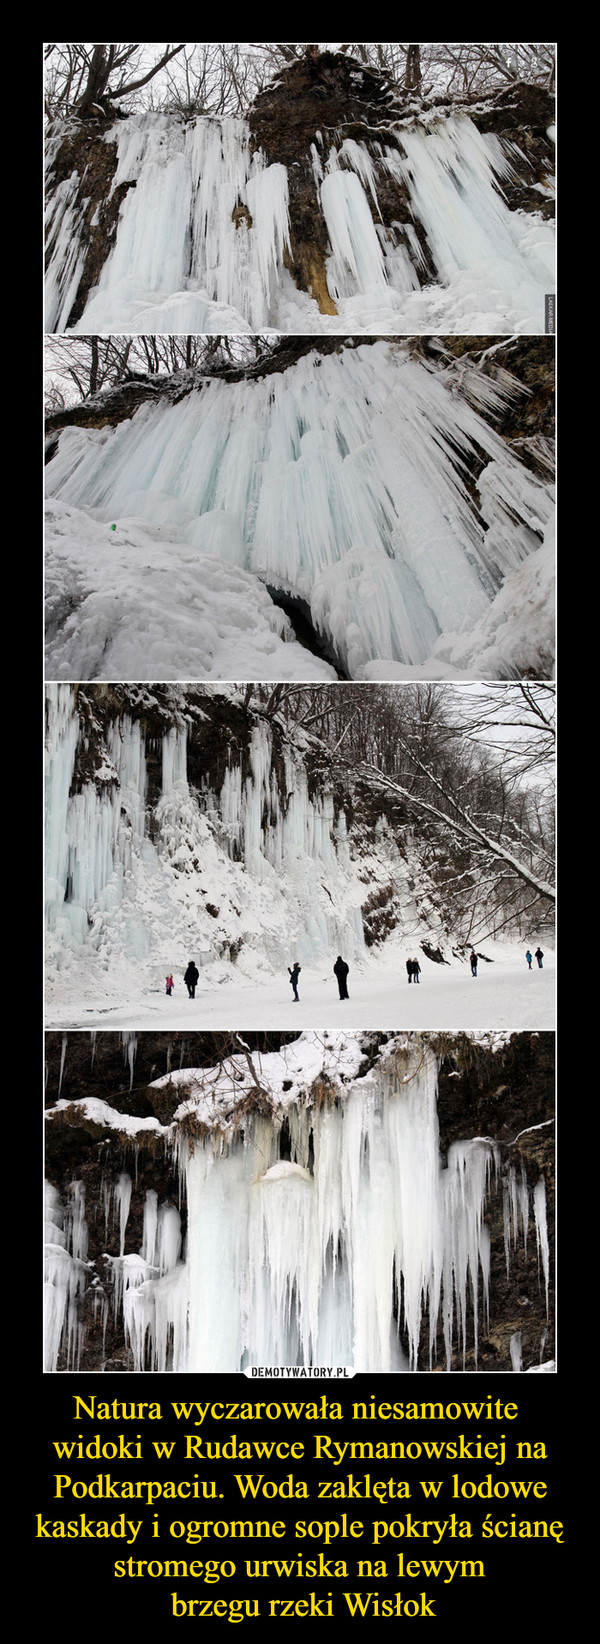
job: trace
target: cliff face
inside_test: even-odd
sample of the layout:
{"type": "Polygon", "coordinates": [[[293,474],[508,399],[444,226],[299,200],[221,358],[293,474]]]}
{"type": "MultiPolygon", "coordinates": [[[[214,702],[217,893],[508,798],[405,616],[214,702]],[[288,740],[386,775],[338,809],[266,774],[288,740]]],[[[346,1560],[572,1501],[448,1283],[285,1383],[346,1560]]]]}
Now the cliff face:
{"type": "Polygon", "coordinates": [[[385,231],[394,245],[403,249],[421,287],[439,278],[426,226],[415,211],[404,133],[425,132],[453,117],[468,118],[478,132],[494,134],[500,145],[496,155],[503,192],[509,206],[553,216],[553,198],[546,192],[554,167],[553,145],[547,131],[554,118],[554,96],[540,88],[518,85],[488,100],[425,100],[419,107],[413,97],[404,95],[382,74],[345,55],[327,53],[292,64],[256,101],[248,116],[252,142],[264,152],[269,164],[280,162],[289,168],[290,245],[286,260],[298,288],[316,296],[322,314],[336,312],[326,273],[331,250],[319,189],[319,166],[333,146],[344,156],[342,163],[351,166],[352,145],[361,145],[376,170],[377,184],[365,193],[375,228],[385,231]],[[507,176],[500,156],[511,156],[507,176]],[[388,165],[380,164],[385,153],[388,165]]]}
{"type": "Polygon", "coordinates": [[[47,330],[204,332],[254,329],[399,331],[474,330],[476,312],[498,309],[498,331],[515,329],[514,292],[520,287],[521,330],[543,331],[543,289],[553,290],[546,219],[551,209],[553,99],[540,89],[520,85],[487,100],[403,102],[386,77],[344,55],[327,52],[295,62],[258,98],[245,121],[157,114],[54,126],[49,137],[48,176],[49,209],[47,330]],[[440,289],[457,286],[448,310],[457,324],[440,325],[440,289]],[[468,310],[459,274],[478,268],[468,310]],[[532,212],[540,221],[535,247],[526,239],[532,212]],[[510,277],[501,292],[497,282],[503,262],[510,277]],[[422,290],[431,287],[431,301],[421,301],[422,290]]]}
{"type": "Polygon", "coordinates": [[[79,1366],[90,1371],[235,1368],[243,1319],[255,1284],[252,1228],[258,1214],[275,1288],[262,1294],[264,1333],[246,1348],[262,1362],[304,1362],[309,1336],[325,1350],[332,1305],[342,1306],[335,1345],[359,1368],[508,1371],[533,1368],[553,1352],[553,1035],[376,1035],[244,1035],[246,1052],[234,1035],[48,1035],[49,1268],[52,1369],[79,1366]],[[226,1341],[227,1364],[208,1363],[217,1269],[220,1317],[226,1341]],[[313,1249],[312,1196],[316,1195],[324,1216],[323,1268],[313,1249]],[[327,1246],[338,1241],[338,1290],[329,1294],[327,1246]],[[277,1297],[289,1288],[292,1332],[277,1317],[277,1297]],[[226,1212],[218,1258],[210,1254],[222,1203],[226,1212]],[[352,1195],[337,1176],[354,1158],[352,1195]],[[387,1308],[392,1334],[380,1329],[387,1308]],[[377,1291],[379,1325],[370,1305],[377,1291]],[[171,1321],[165,1336],[158,1316],[171,1321]]]}

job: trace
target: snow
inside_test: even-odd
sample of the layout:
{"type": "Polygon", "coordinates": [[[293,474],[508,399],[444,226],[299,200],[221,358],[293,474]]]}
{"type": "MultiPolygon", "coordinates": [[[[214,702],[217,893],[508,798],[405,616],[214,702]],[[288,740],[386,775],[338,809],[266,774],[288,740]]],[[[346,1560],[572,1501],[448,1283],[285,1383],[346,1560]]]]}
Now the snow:
{"type": "Polygon", "coordinates": [[[494,410],[521,390],[505,375],[498,385],[463,362],[426,363],[412,359],[406,345],[378,342],[323,356],[311,352],[283,372],[238,384],[209,379],[178,402],[146,405],[114,428],[62,430],[57,453],[46,469],[49,504],[47,544],[48,675],[55,678],[332,678],[330,665],[299,645],[264,585],[305,602],[316,633],[349,677],[424,677],[498,677],[549,672],[552,652],[551,538],[552,488],[533,477],[492,429],[494,410]],[[465,482],[465,466],[482,449],[488,458],[479,479],[480,512],[465,482]]]}
{"type": "Polygon", "coordinates": [[[493,964],[479,967],[478,978],[472,979],[465,960],[447,967],[434,964],[419,950],[422,974],[418,987],[407,987],[403,950],[389,942],[379,957],[350,971],[348,1001],[340,1001],[332,968],[303,967],[299,982],[299,1003],[295,1003],[285,970],[278,977],[266,976],[259,986],[238,978],[230,967],[221,966],[221,979],[207,986],[202,969],[194,1000],[189,1000],[181,975],[176,975],[174,994],[168,999],[160,988],[140,985],[140,975],[121,966],[113,976],[98,976],[96,991],[87,977],[76,983],[71,972],[60,990],[53,986],[48,995],[48,1023],[52,1027],[81,1028],[94,1024],[117,1029],[134,1022],[142,1029],[213,1029],[259,1027],[263,1029],[323,1028],[342,1018],[349,1028],[465,1030],[483,1029],[492,1020],[497,1027],[518,1031],[552,1029],[555,1022],[555,983],[554,954],[546,954],[543,971],[528,971],[523,952],[498,950],[498,944],[486,941],[484,950],[493,956],[493,964]]]}
{"type": "MultiPolygon", "coordinates": [[[[359,1371],[403,1373],[416,1370],[424,1311],[429,1307],[429,1369],[434,1369],[436,1325],[442,1328],[446,1370],[456,1347],[463,1360],[472,1339],[476,1364],[479,1331],[487,1329],[490,1277],[490,1238],[484,1215],[489,1190],[501,1164],[499,1145],[484,1136],[452,1144],[444,1167],[439,1153],[436,1058],[429,1047],[402,1035],[390,1041],[366,1074],[360,1077],[363,1048],[358,1034],[310,1032],[277,1053],[247,1059],[242,1051],[213,1069],[183,1069],[170,1077],[184,1096],[168,1135],[185,1177],[188,1212],[188,1243],[185,1261],[179,1259],[179,1217],[169,1206],[159,1207],[153,1190],[147,1197],[142,1251],[111,1258],[117,1306],[137,1370],[231,1372],[253,1365],[345,1364],[359,1371]],[[242,1130],[235,1114],[259,1079],[263,1111],[245,1111],[242,1130]],[[401,1293],[407,1353],[401,1347],[394,1313],[397,1293],[401,1293]],[[281,1124],[286,1117],[291,1158],[280,1159],[281,1124]],[[195,1122],[192,1146],[185,1138],[195,1122]]],[[[51,1192],[51,1248],[75,1264],[75,1235],[61,1225],[59,1198],[51,1192]]],[[[59,1285],[51,1323],[49,1368],[55,1367],[67,1306],[59,1285]]],[[[129,1180],[122,1177],[113,1215],[118,1213],[129,1180]]],[[[547,1236],[540,1194],[536,1188],[539,1224],[547,1236]]],[[[77,1322],[77,1296],[70,1308],[71,1330],[77,1322]]],[[[521,1195],[530,1198],[524,1170],[521,1195]]]]}
{"type": "Polygon", "coordinates": [[[119,519],[114,533],[79,509],[57,500],[48,505],[46,535],[46,589],[48,620],[47,675],[55,679],[226,679],[235,674],[246,680],[331,680],[338,677],[334,669],[295,640],[288,619],[256,577],[233,563],[229,552],[216,554],[195,551],[160,528],[132,518],[119,519]]]}
{"type": "MultiPolygon", "coordinates": [[[[398,146],[380,144],[375,158],[363,142],[347,139],[331,149],[323,167],[313,143],[308,157],[329,236],[328,283],[338,313],[321,314],[315,299],[297,290],[283,262],[289,247],[288,172],[282,164],[267,165],[261,150],[250,155],[249,131],[243,120],[199,118],[186,122],[171,115],[142,113],[117,123],[105,136],[118,153],[112,188],[130,183],[120,208],[117,236],[76,328],[82,333],[109,332],[335,331],[418,332],[543,332],[545,293],[554,289],[553,228],[540,217],[507,209],[501,182],[512,171],[509,158],[493,134],[480,134],[466,113],[397,128],[398,146]],[[437,280],[420,290],[418,272],[423,255],[411,223],[385,230],[378,205],[378,190],[388,183],[390,174],[407,188],[412,216],[425,232],[437,280]]],[[[82,270],[86,239],[77,173],[58,186],[48,206],[47,330],[65,328],[82,270]]]]}

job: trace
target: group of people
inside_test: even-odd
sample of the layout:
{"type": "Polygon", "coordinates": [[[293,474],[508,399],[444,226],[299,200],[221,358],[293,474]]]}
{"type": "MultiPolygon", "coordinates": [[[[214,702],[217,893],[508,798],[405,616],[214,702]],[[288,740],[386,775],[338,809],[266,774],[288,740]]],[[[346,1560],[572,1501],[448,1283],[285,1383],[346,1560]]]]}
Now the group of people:
{"type": "MultiPolygon", "coordinates": [[[[347,980],[349,972],[349,967],[342,956],[338,956],[333,971],[337,980],[340,1000],[349,999],[347,980]]],[[[292,967],[288,967],[288,972],[294,996],[294,1002],[299,1002],[298,987],[298,981],[301,970],[300,964],[296,961],[292,967]]]]}
{"type": "MultiPolygon", "coordinates": [[[[340,1000],[349,999],[347,982],[349,967],[340,954],[332,968],[337,980],[340,1000]]],[[[194,962],[190,960],[183,979],[190,999],[195,998],[195,991],[199,976],[199,972],[194,962]]],[[[419,984],[421,969],[417,958],[409,958],[406,962],[406,967],[408,982],[419,984]]],[[[295,1002],[299,1002],[298,982],[301,971],[301,965],[296,961],[292,967],[287,967],[295,1002]]],[[[526,958],[528,967],[531,971],[534,956],[539,968],[543,968],[543,952],[538,945],[534,955],[527,949],[526,958]]],[[[478,956],[472,948],[469,959],[472,976],[477,978],[478,956]]],[[[174,985],[173,975],[169,974],[166,978],[166,995],[171,996],[174,985]]]]}
{"type": "MultiPolygon", "coordinates": [[[[199,977],[199,972],[194,962],[189,961],[184,977],[184,982],[187,987],[189,999],[195,998],[195,990],[199,977]]],[[[174,979],[171,972],[166,977],[166,995],[171,998],[174,986],[174,979]]]]}

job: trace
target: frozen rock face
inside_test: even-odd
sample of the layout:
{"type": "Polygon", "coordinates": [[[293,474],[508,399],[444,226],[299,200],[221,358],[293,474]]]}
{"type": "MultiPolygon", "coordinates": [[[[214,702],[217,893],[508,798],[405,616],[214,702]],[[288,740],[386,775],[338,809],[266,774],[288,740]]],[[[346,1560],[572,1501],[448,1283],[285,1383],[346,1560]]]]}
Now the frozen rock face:
{"type": "MultiPolygon", "coordinates": [[[[264,589],[299,603],[344,676],[365,678],[373,665],[410,671],[430,665],[436,678],[464,633],[460,667],[475,674],[547,673],[553,638],[550,600],[527,641],[506,631],[506,662],[478,632],[503,584],[542,543],[552,512],[551,488],[532,474],[494,430],[493,419],[520,391],[505,371],[497,384],[465,361],[413,359],[407,345],[378,342],[305,355],[282,371],[235,382],[207,379],[173,404],[161,397],[116,426],[64,428],[47,471],[47,491],[55,499],[48,538],[50,622],[49,676],[56,678],[274,677],[265,661],[262,673],[241,670],[238,636],[232,636],[229,670],[220,640],[231,628],[231,596],[235,589],[253,630],[255,601],[244,595],[245,580],[254,578],[265,608],[261,644],[267,654],[279,627],[277,666],[291,634],[264,589]],[[59,503],[92,516],[87,538],[81,521],[63,517],[59,503]],[[205,634],[207,588],[213,591],[215,639],[205,634]],[[478,629],[477,644],[470,649],[468,636],[478,629]],[[214,672],[217,646],[222,672],[214,672]]],[[[312,677],[284,670],[275,677],[312,677]]],[[[319,662],[323,678],[330,664],[319,662]]]]}
{"type": "Polygon", "coordinates": [[[277,970],[285,976],[291,955],[303,966],[343,951],[352,961],[365,955],[366,945],[392,931],[398,922],[425,924],[434,947],[447,936],[427,870],[417,866],[411,833],[389,828],[381,800],[369,802],[369,791],[335,779],[311,738],[289,739],[278,725],[243,710],[237,687],[224,694],[171,689],[123,694],[101,687],[89,691],[59,684],[48,689],[46,887],[49,1001],[64,969],[88,997],[127,997],[132,985],[164,990],[164,964],[183,973],[191,954],[213,984],[236,975],[268,983],[277,970]]]}
{"type": "MultiPolygon", "coordinates": [[[[274,1054],[230,1057],[221,1067],[183,1070],[153,1087],[183,1098],[171,1126],[154,1126],[179,1158],[187,1206],[187,1243],[182,1259],[179,1213],[147,1189],[140,1251],[132,1252],[126,1231],[132,1183],[125,1173],[103,1194],[107,1230],[112,1217],[120,1248],[100,1277],[88,1271],[99,1312],[113,1310],[130,1370],[231,1373],[252,1366],[348,1365],[358,1371],[393,1371],[478,1368],[479,1348],[508,1277],[491,1262],[490,1203],[503,1173],[506,1267],[527,1249],[528,1224],[535,1219],[539,1259],[537,1284],[544,1350],[548,1301],[549,1249],[544,1176],[530,1184],[522,1160],[517,1180],[512,1149],[508,1165],[500,1144],[485,1136],[453,1142],[444,1161],[439,1146],[436,1056],[418,1036],[397,1036],[368,1056],[360,1035],[306,1034],[274,1054]]],[[[54,1368],[77,1328],[82,1314],[74,1279],[70,1296],[61,1272],[81,1267],[85,1230],[81,1182],[71,1189],[72,1216],[62,1215],[57,1193],[50,1191],[49,1368],[54,1368]]],[[[136,1133],[136,1122],[96,1102],[77,1102],[86,1121],[136,1133]]],[[[513,1371],[523,1367],[521,1346],[509,1330],[513,1371]]]]}
{"type": "Polygon", "coordinates": [[[396,94],[382,76],[347,58],[327,53],[297,64],[256,100],[248,121],[138,113],[87,136],[55,128],[49,146],[47,330],[165,332],[362,330],[367,331],[544,331],[544,294],[554,289],[552,230],[542,212],[551,191],[548,128],[552,119],[552,99],[539,91],[532,104],[524,88],[515,88],[512,105],[400,110],[396,94]]]}

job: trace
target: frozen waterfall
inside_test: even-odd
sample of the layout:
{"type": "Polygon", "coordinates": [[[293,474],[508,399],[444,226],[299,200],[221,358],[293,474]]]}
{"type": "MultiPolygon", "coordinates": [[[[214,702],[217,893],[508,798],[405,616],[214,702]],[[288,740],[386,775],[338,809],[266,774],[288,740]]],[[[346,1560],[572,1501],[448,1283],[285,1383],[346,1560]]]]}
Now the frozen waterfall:
{"type": "MultiPolygon", "coordinates": [[[[273,328],[288,331],[544,331],[544,294],[554,289],[553,230],[540,216],[509,210],[501,186],[511,169],[507,154],[494,134],[481,134],[467,114],[386,128],[369,144],[331,132],[325,143],[321,133],[297,162],[315,177],[315,210],[322,212],[329,240],[326,274],[331,306],[321,313],[314,296],[298,290],[289,271],[288,169],[281,163],[268,164],[260,148],[251,153],[250,131],[243,120],[139,113],[107,130],[104,141],[117,149],[109,196],[125,184],[116,238],[75,330],[90,332],[235,332],[273,328]],[[391,178],[407,192],[412,221],[384,226],[378,203],[391,178]],[[424,256],[413,223],[421,223],[436,278],[422,291],[424,256]]],[[[75,170],[58,184],[48,201],[47,331],[66,329],[85,266],[87,181],[75,170]]],[[[61,143],[60,128],[50,141],[50,166],[61,143]]]]}
{"type": "MultiPolygon", "coordinates": [[[[198,660],[194,620],[202,630],[207,584],[235,573],[264,592],[266,586],[303,603],[315,629],[348,677],[368,677],[371,666],[417,669],[434,658],[445,634],[467,635],[486,619],[501,586],[540,547],[552,513],[551,489],[533,476],[492,428],[493,413],[520,389],[505,373],[499,385],[462,361],[432,365],[412,358],[407,345],[378,342],[323,356],[310,352],[284,371],[236,383],[207,379],[173,405],[163,398],[110,429],[64,428],[57,453],[46,469],[52,526],[48,544],[48,584],[67,613],[50,631],[47,673],[53,678],[212,678],[215,632],[231,632],[224,602],[215,606],[210,640],[198,660]],[[478,480],[480,508],[474,504],[468,470],[481,451],[487,459],[478,480]]],[[[234,637],[228,671],[215,677],[275,677],[266,653],[262,673],[245,672],[234,637]]],[[[239,622],[252,626],[248,595],[239,587],[239,622]]],[[[508,658],[503,673],[515,671],[508,658]]]]}
{"type": "MultiPolygon", "coordinates": [[[[490,1237],[484,1210],[501,1165],[500,1146],[483,1136],[452,1144],[445,1163],[440,1155],[437,1110],[437,1062],[430,1046],[407,1035],[392,1041],[365,1075],[359,1036],[304,1034],[296,1042],[253,1063],[240,1054],[221,1067],[173,1074],[185,1099],[164,1135],[184,1177],[188,1215],[187,1251],[180,1259],[179,1212],[147,1193],[142,1252],[123,1252],[123,1210],[132,1184],[121,1175],[115,1196],[115,1213],[121,1216],[121,1256],[110,1259],[115,1304],[135,1371],[234,1372],[253,1365],[346,1365],[363,1372],[400,1372],[464,1366],[467,1351],[477,1362],[478,1340],[487,1327],[490,1298],[490,1237]]],[[[55,1195],[51,1202],[50,1285],[57,1293],[50,1311],[49,1354],[55,1368],[61,1333],[71,1352],[80,1327],[81,1218],[73,1223],[73,1254],[67,1252],[55,1195]]],[[[547,1248],[545,1208],[539,1183],[534,1195],[538,1241],[547,1248]]],[[[518,1194],[520,1220],[531,1193],[522,1170],[518,1194]]]]}
{"type": "MultiPolygon", "coordinates": [[[[192,955],[211,985],[235,974],[267,982],[278,969],[285,977],[292,950],[302,966],[343,949],[354,961],[365,955],[362,907],[372,885],[395,883],[406,917],[416,919],[416,891],[411,890],[411,867],[384,822],[370,839],[368,884],[359,832],[352,850],[344,811],[324,776],[312,783],[306,754],[287,740],[274,751],[274,731],[265,720],[248,720],[248,750],[233,747],[224,769],[211,771],[207,760],[201,786],[191,789],[188,780],[188,740],[186,726],[167,725],[161,738],[153,737],[127,713],[109,719],[94,767],[80,774],[78,759],[85,756],[85,727],[78,718],[88,699],[69,685],[48,686],[47,772],[46,911],[49,1003],[63,970],[72,1005],[82,984],[97,1004],[109,992],[116,999],[161,990],[168,970],[182,973],[192,955]],[[154,786],[149,794],[149,766],[154,786]]],[[[125,1058],[132,1083],[136,1034],[130,1034],[125,1058]]],[[[432,939],[441,939],[443,927],[431,907],[432,939]]],[[[206,694],[204,720],[210,716],[213,698],[206,694]]]]}

